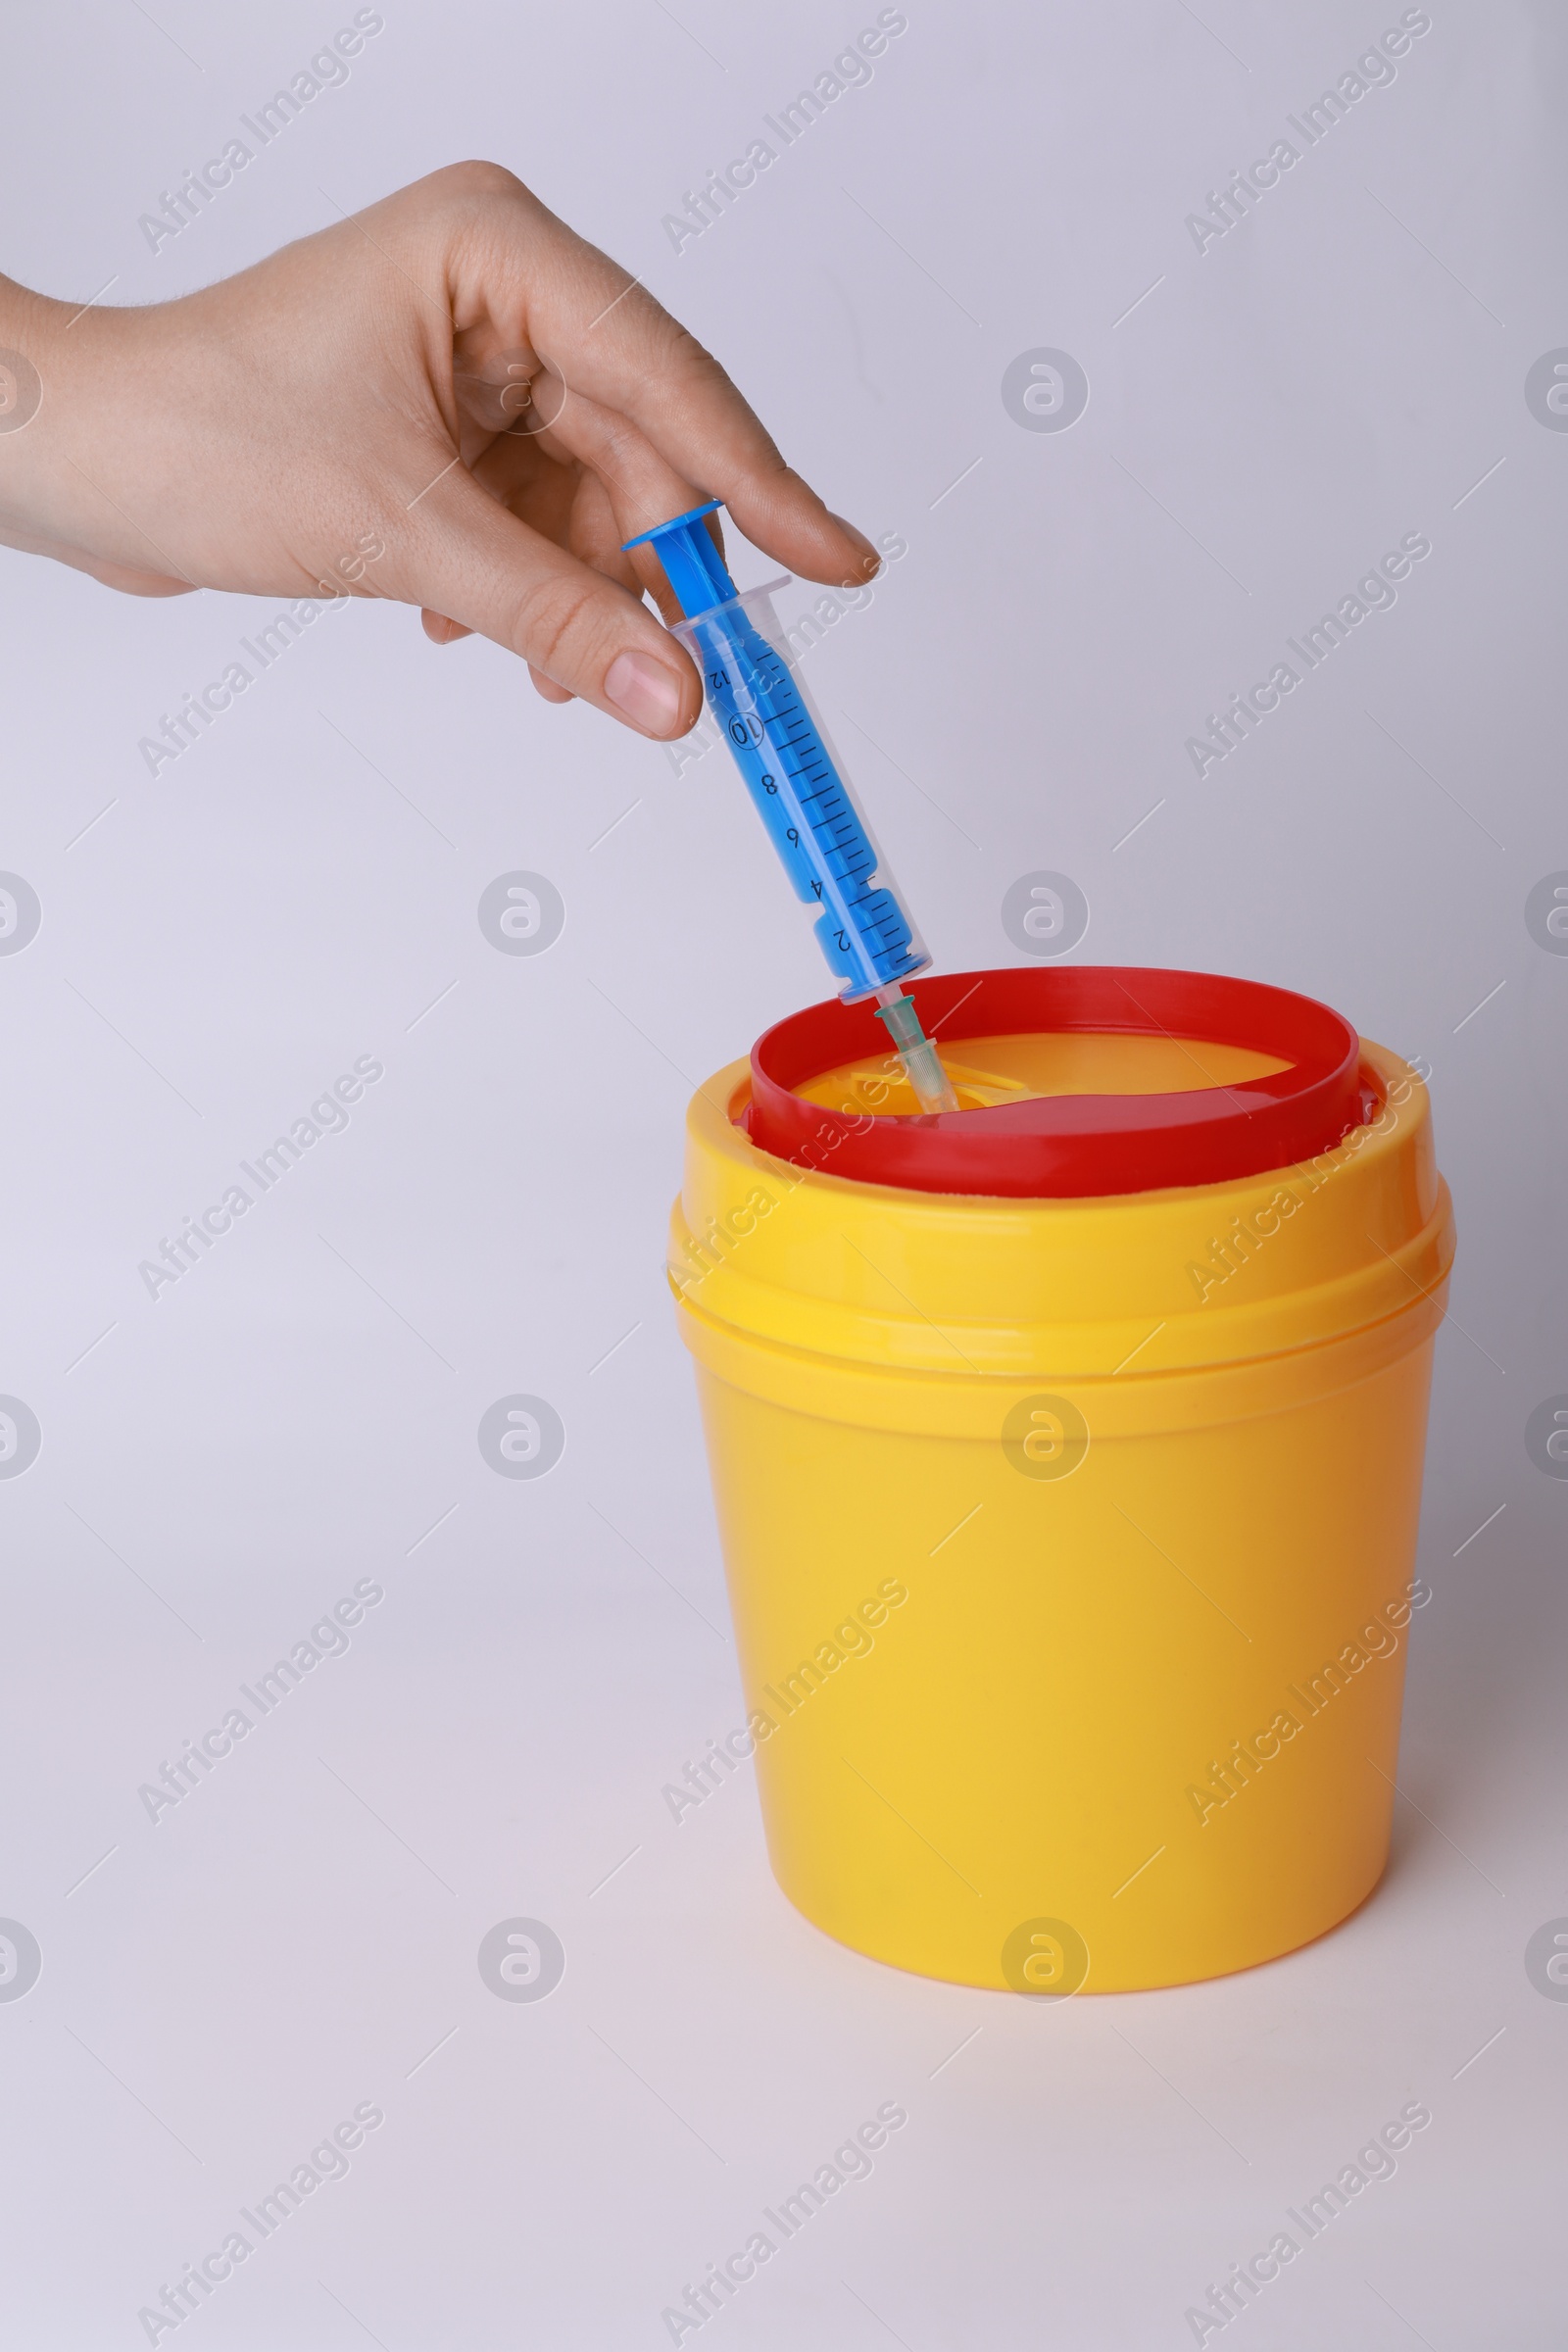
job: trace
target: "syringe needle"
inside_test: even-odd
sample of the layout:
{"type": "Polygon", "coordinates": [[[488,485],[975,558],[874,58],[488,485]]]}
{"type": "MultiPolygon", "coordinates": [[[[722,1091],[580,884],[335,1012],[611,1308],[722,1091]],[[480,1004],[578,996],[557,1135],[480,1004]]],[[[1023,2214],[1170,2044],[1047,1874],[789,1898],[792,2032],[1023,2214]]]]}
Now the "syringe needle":
{"type": "Polygon", "coordinates": [[[925,1037],[914,1004],[898,983],[877,991],[876,1017],[884,1022],[922,1112],[929,1113],[959,1110],[959,1102],[940,1059],[934,1043],[925,1037]]]}

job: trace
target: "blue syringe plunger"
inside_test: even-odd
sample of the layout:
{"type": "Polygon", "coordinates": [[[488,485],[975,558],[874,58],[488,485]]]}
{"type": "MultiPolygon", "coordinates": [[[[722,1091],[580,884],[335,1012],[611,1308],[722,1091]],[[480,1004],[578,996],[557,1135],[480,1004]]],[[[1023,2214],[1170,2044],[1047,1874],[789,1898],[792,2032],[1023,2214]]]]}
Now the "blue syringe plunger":
{"type": "Polygon", "coordinates": [[[653,547],[685,616],[673,629],[700,670],[708,703],[799,896],[820,909],[813,929],[847,1002],[882,997],[932,960],[900,903],[818,713],[794,667],[786,636],[771,606],[771,588],[738,593],[705,521],[721,502],[710,501],[625,543],[653,547]]]}
{"type": "Polygon", "coordinates": [[[735,598],[737,590],[710,533],[706,529],[706,516],[718,511],[722,503],[713,499],[624,543],[623,553],[644,543],[652,546],[660,559],[672,591],[687,618],[735,598]]]}

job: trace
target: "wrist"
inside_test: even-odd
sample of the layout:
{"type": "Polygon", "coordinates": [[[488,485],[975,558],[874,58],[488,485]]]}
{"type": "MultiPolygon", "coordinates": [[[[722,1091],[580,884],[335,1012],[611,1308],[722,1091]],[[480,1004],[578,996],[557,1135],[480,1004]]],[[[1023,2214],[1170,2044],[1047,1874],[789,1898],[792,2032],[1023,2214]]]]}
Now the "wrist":
{"type": "Polygon", "coordinates": [[[65,336],[71,315],[65,305],[0,277],[0,530],[34,535],[47,523],[48,478],[61,454],[60,438],[41,423],[46,410],[52,408],[68,364],[65,336]]]}
{"type": "Polygon", "coordinates": [[[108,584],[141,593],[166,593],[189,584],[159,567],[157,551],[124,512],[122,452],[132,435],[126,412],[136,405],[132,386],[149,362],[158,373],[149,329],[169,309],[114,309],[70,306],[0,277],[0,543],[47,555],[88,571],[108,584]]]}

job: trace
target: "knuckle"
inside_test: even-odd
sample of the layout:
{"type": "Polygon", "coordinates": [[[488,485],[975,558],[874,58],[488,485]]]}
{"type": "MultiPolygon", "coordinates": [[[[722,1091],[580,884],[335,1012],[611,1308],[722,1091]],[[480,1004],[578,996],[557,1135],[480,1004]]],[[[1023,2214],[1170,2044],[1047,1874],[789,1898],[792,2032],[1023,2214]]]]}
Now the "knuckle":
{"type": "Polygon", "coordinates": [[[469,159],[445,168],[437,176],[445,182],[450,193],[462,198],[529,198],[530,192],[519,178],[506,168],[484,160],[469,159]]]}
{"type": "Polygon", "coordinates": [[[594,464],[615,479],[622,477],[643,458],[647,445],[639,429],[615,410],[600,409],[595,416],[583,420],[585,431],[592,444],[594,464]]]}
{"type": "Polygon", "coordinates": [[[649,320],[655,367],[672,381],[690,386],[728,381],[722,368],[691,331],[651,297],[652,311],[649,320]]]}
{"type": "Polygon", "coordinates": [[[518,608],[512,636],[514,650],[535,665],[557,678],[573,666],[573,657],[581,658],[596,620],[602,618],[602,593],[590,583],[553,577],[535,584],[525,593],[518,608]]]}

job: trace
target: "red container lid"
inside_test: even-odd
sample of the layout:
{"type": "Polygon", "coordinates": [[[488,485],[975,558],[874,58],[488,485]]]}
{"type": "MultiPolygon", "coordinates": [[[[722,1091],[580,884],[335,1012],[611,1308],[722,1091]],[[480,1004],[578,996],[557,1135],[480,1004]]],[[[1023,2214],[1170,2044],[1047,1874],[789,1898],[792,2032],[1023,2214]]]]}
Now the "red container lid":
{"type": "Polygon", "coordinates": [[[967,1038],[1067,1032],[1147,1035],[1244,1048],[1291,1066],[1236,1083],[1174,1093],[1053,1095],[937,1114],[895,1116],[840,1111],[804,1098],[794,1090],[856,1059],[888,1056],[891,1045],[870,1002],[819,1004],[789,1016],[764,1033],[752,1051],[752,1100],[740,1122],[760,1149],[799,1165],[860,1181],[928,1192],[1026,1198],[1101,1196],[1225,1182],[1292,1164],[1331,1149],[1374,1113],[1376,1098],[1362,1081],[1358,1035],[1340,1014],[1306,997],[1252,981],[1177,970],[1073,965],[1004,969],[918,978],[907,985],[924,1028],[945,1054],[967,1038]]]}

